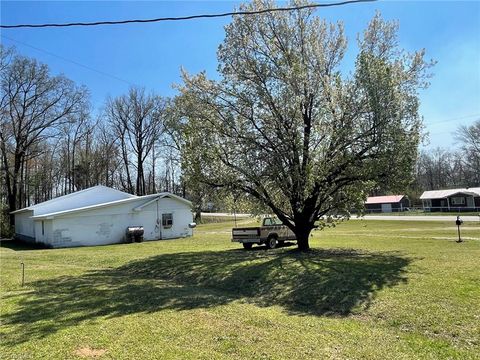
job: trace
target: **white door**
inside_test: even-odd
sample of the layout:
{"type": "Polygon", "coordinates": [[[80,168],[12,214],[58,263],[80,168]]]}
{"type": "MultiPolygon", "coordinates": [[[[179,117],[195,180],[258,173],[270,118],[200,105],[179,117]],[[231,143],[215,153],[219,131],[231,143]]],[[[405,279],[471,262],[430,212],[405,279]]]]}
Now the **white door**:
{"type": "Polygon", "coordinates": [[[383,213],[388,213],[392,212],[392,205],[390,204],[381,204],[382,212],[383,213]]]}

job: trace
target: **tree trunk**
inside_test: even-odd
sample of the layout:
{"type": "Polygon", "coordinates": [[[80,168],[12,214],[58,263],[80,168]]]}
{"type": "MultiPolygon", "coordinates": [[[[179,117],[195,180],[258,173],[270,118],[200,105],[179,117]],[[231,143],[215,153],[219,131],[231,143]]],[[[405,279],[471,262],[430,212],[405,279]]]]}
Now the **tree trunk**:
{"type": "Polygon", "coordinates": [[[19,173],[18,188],[18,200],[17,207],[21,209],[25,207],[25,193],[24,195],[25,189],[24,184],[25,174],[24,176],[25,168],[25,163],[26,159],[21,162],[19,173]]]}
{"type": "Polygon", "coordinates": [[[137,160],[137,172],[136,191],[136,195],[141,196],[145,195],[145,184],[143,168],[143,164],[141,155],[138,155],[137,160]]]}
{"type": "Polygon", "coordinates": [[[9,220],[10,226],[14,226],[15,224],[15,215],[13,214],[11,214],[11,212],[16,210],[16,202],[15,200],[16,186],[14,186],[15,190],[13,190],[7,195],[8,199],[8,203],[9,209],[8,208],[9,214],[9,220]]]}
{"type": "Polygon", "coordinates": [[[128,154],[124,141],[123,137],[122,140],[122,157],[124,164],[126,172],[127,180],[127,185],[128,191],[130,194],[134,194],[134,190],[133,185],[131,179],[129,167],[128,154]]]}
{"type": "Polygon", "coordinates": [[[196,209],[195,214],[195,222],[199,224],[202,222],[201,215],[201,209],[196,209]]]}
{"type": "Polygon", "coordinates": [[[298,250],[303,251],[308,251],[310,250],[309,241],[309,237],[313,227],[314,226],[306,224],[302,224],[300,225],[296,225],[294,233],[295,233],[297,241],[298,250]]]}
{"type": "Polygon", "coordinates": [[[151,190],[154,195],[156,192],[155,175],[155,145],[153,142],[152,147],[152,188],[151,190]]]}
{"type": "Polygon", "coordinates": [[[15,203],[15,195],[14,190],[12,184],[13,180],[11,177],[9,170],[9,164],[6,147],[4,141],[0,141],[0,146],[3,163],[3,169],[1,169],[4,174],[4,178],[5,186],[7,194],[6,195],[8,206],[9,222],[12,227],[14,224],[15,216],[9,212],[16,210],[15,203]]]}
{"type": "Polygon", "coordinates": [[[80,188],[76,187],[77,184],[76,179],[75,162],[76,160],[75,141],[74,141],[72,149],[71,160],[69,163],[70,171],[71,173],[70,188],[71,186],[70,191],[71,192],[82,189],[83,188],[78,189],[80,188]]]}
{"type": "MultiPolygon", "coordinates": [[[[11,191],[8,195],[9,211],[10,212],[17,210],[18,198],[18,178],[23,160],[23,153],[15,152],[14,159],[14,168],[13,175],[11,181],[11,191]]],[[[15,218],[14,214],[10,214],[10,225],[13,226],[15,225],[15,218]]]]}

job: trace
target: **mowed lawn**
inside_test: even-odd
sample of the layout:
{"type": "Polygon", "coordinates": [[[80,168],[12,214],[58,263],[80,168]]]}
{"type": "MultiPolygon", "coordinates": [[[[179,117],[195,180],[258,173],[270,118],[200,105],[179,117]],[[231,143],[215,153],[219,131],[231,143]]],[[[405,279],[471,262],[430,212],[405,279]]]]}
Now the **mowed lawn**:
{"type": "Polygon", "coordinates": [[[351,220],[332,228],[314,232],[311,243],[314,250],[307,254],[297,253],[293,245],[269,251],[260,247],[245,251],[230,241],[231,222],[202,225],[196,228],[194,237],[187,239],[95,247],[48,250],[35,250],[4,242],[1,249],[1,359],[72,359],[85,358],[116,359],[362,359],[478,359],[480,352],[480,223],[466,223],[461,230],[467,242],[456,244],[456,227],[450,223],[436,222],[370,221],[351,220]],[[26,286],[21,287],[20,262],[25,262],[26,286]]]}

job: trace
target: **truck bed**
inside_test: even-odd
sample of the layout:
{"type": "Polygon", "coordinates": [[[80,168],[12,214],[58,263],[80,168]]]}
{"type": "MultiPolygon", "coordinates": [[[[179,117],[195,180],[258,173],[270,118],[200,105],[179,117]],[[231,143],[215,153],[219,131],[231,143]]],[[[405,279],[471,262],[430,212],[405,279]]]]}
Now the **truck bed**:
{"type": "Polygon", "coordinates": [[[260,227],[248,227],[244,228],[236,228],[232,229],[232,241],[241,242],[258,242],[260,239],[260,235],[261,231],[260,227]]]}

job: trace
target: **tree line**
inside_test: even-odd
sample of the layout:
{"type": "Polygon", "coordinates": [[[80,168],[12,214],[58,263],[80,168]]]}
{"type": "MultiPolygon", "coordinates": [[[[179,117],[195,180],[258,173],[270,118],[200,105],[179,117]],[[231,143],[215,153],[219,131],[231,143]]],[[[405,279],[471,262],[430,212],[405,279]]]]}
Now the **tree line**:
{"type": "Polygon", "coordinates": [[[14,48],[6,48],[2,46],[0,50],[0,86],[1,90],[0,107],[0,164],[1,172],[0,195],[3,217],[12,211],[59,196],[100,184],[116,188],[134,194],[143,195],[160,191],[168,191],[185,196],[185,188],[180,175],[178,154],[172,131],[167,131],[169,100],[140,88],[131,88],[127,94],[114,98],[106,99],[104,109],[98,116],[94,116],[89,100],[88,89],[75,83],[62,75],[52,75],[47,65],[18,54],[14,48]]]}
{"type": "Polygon", "coordinates": [[[449,149],[439,147],[430,151],[421,151],[416,163],[415,174],[415,179],[411,186],[411,198],[416,199],[424,190],[434,190],[450,188],[480,187],[480,119],[475,121],[469,126],[461,125],[451,134],[455,139],[459,148],[449,149]]]}

